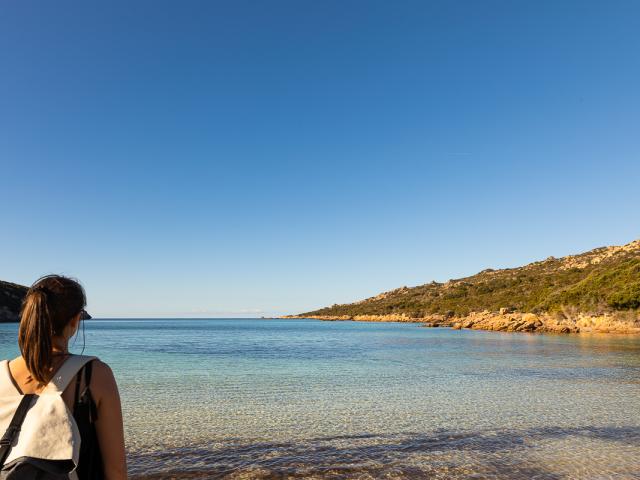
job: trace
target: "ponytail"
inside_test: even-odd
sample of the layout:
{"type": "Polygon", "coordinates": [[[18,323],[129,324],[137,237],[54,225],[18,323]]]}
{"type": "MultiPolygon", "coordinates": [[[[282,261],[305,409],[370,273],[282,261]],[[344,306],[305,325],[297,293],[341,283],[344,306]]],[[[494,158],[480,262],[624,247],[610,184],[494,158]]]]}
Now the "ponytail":
{"type": "Polygon", "coordinates": [[[19,329],[18,340],[21,353],[32,378],[42,385],[47,383],[52,363],[52,342],[53,332],[51,316],[47,303],[47,294],[43,288],[36,288],[29,291],[25,300],[19,329]]]}
{"type": "Polygon", "coordinates": [[[79,314],[87,303],[83,287],[75,280],[59,275],[49,275],[39,279],[28,291],[23,303],[18,336],[19,347],[27,368],[32,378],[40,385],[44,385],[50,380],[53,363],[53,337],[63,334],[65,328],[75,316],[79,314]]]}

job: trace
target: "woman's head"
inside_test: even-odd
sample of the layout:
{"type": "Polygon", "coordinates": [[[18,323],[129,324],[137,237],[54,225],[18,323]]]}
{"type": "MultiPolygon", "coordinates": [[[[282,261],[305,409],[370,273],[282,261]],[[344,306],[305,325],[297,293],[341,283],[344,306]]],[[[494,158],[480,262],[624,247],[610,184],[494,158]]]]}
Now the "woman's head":
{"type": "Polygon", "coordinates": [[[52,364],[54,337],[67,338],[74,333],[76,329],[86,303],[86,298],[84,290],[78,282],[70,278],[58,275],[48,275],[37,280],[28,291],[23,303],[18,338],[20,350],[33,379],[42,384],[47,382],[52,364]]]}

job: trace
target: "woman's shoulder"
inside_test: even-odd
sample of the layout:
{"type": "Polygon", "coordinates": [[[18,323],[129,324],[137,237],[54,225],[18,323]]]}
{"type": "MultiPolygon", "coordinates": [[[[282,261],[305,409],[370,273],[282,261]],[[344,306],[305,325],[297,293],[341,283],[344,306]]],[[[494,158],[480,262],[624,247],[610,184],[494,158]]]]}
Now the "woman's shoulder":
{"type": "Polygon", "coordinates": [[[109,365],[98,358],[96,358],[91,362],[92,366],[92,373],[90,385],[93,394],[97,401],[102,397],[112,395],[113,393],[117,393],[117,387],[112,369],[109,365]]]}
{"type": "Polygon", "coordinates": [[[111,371],[109,365],[97,357],[89,357],[91,358],[90,363],[91,363],[93,372],[96,373],[106,371],[111,371]]]}

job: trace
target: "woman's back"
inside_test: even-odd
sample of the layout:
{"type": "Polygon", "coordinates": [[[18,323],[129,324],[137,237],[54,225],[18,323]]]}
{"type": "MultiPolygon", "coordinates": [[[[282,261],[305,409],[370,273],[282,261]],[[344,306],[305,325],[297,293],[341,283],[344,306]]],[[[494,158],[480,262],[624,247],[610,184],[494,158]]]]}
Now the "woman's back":
{"type": "MultiPolygon", "coordinates": [[[[33,382],[31,374],[27,368],[26,363],[22,356],[20,356],[6,363],[7,368],[0,372],[0,381],[6,384],[7,381],[11,383],[15,389],[20,395],[33,394],[40,395],[47,385],[39,385],[33,382]]],[[[74,405],[75,384],[77,373],[64,391],[62,397],[70,411],[73,411],[74,405]]],[[[56,359],[53,364],[51,378],[62,365],[69,355],[60,355],[55,357],[56,359]]]]}
{"type": "MultiPolygon", "coordinates": [[[[102,457],[100,462],[92,462],[93,466],[100,464],[99,471],[83,477],[82,455],[79,470],[82,478],[104,478],[108,480],[126,479],[126,467],[123,426],[120,399],[114,375],[108,365],[95,358],[74,356],[68,352],[68,339],[77,332],[79,323],[85,314],[84,308],[86,301],[84,290],[75,280],[55,275],[40,278],[28,291],[23,304],[18,340],[22,355],[8,362],[3,362],[0,374],[0,392],[18,400],[25,395],[40,395],[52,391],[51,379],[58,397],[57,406],[73,414],[82,436],[80,442],[87,457],[87,447],[93,445],[91,457],[102,457]],[[77,368],[87,360],[92,360],[76,374],[77,368]],[[64,378],[64,387],[58,384],[59,378],[64,378]]],[[[44,398],[37,397],[36,405],[44,398]]]]}

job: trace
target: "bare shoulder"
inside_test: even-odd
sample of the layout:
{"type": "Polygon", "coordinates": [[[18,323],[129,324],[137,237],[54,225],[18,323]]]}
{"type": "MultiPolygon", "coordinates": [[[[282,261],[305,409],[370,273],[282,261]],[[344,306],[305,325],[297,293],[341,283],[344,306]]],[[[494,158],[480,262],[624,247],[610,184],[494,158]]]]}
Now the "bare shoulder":
{"type": "Polygon", "coordinates": [[[92,367],[91,390],[98,401],[103,398],[118,395],[118,391],[116,381],[112,370],[108,364],[98,359],[97,359],[92,362],[92,367]]]}
{"type": "Polygon", "coordinates": [[[113,378],[113,374],[112,370],[109,365],[101,360],[97,358],[91,362],[92,364],[93,374],[94,378],[99,379],[97,378],[104,379],[113,378]]]}

